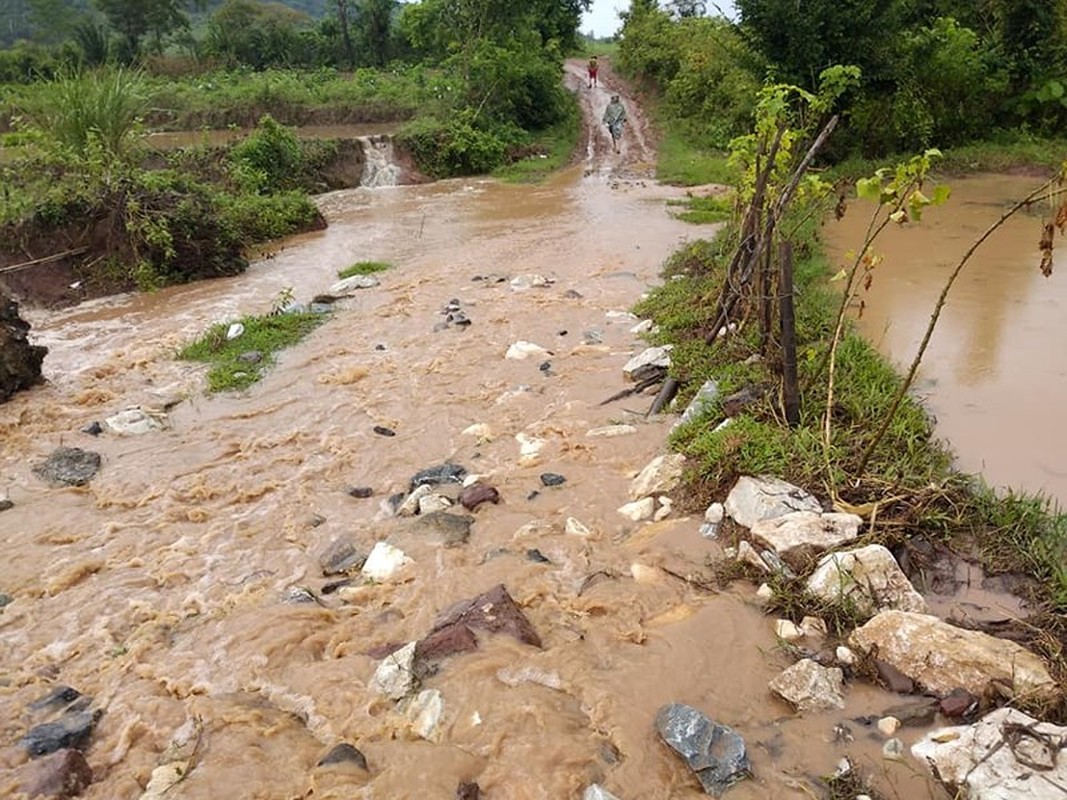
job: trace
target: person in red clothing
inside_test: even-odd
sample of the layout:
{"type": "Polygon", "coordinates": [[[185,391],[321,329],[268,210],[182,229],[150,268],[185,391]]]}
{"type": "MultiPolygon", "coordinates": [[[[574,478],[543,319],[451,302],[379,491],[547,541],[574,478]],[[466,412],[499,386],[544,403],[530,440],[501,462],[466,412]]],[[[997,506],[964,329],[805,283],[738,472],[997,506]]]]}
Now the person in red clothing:
{"type": "Polygon", "coordinates": [[[597,85],[598,63],[598,59],[596,55],[593,55],[590,59],[587,66],[589,79],[588,86],[590,89],[597,85]]]}

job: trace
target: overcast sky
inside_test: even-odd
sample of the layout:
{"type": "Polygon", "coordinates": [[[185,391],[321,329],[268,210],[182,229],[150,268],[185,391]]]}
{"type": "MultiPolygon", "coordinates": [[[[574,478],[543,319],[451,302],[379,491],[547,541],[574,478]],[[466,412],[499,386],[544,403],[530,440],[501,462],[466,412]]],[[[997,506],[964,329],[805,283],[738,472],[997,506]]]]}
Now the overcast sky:
{"type": "MultiPolygon", "coordinates": [[[[609,36],[617,32],[621,24],[618,13],[629,8],[630,4],[629,0],[593,0],[591,11],[583,15],[581,29],[583,33],[591,32],[597,37],[609,36]]],[[[708,10],[714,14],[716,5],[728,16],[732,17],[736,14],[732,0],[708,0],[708,10]]]]}

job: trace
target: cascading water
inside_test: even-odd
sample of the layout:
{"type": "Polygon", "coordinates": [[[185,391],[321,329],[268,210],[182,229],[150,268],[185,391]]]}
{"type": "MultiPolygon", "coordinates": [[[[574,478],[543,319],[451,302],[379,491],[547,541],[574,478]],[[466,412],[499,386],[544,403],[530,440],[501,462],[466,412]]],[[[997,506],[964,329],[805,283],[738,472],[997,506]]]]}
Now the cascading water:
{"type": "Polygon", "coordinates": [[[391,187],[398,185],[401,172],[401,167],[394,162],[394,151],[391,137],[383,134],[363,137],[358,138],[363,147],[364,163],[361,181],[361,186],[369,188],[391,187]]]}

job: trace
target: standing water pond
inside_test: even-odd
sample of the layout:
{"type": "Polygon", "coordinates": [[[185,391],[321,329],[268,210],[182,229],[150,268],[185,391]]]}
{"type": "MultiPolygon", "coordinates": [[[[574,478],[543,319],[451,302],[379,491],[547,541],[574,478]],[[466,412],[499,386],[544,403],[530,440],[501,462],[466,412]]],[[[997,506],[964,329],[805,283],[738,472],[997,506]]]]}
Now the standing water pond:
{"type": "MultiPolygon", "coordinates": [[[[1067,281],[1062,244],[1058,249],[1056,269],[1048,279],[1040,273],[1038,242],[1046,206],[1039,201],[1030,212],[1017,214],[983,245],[955,283],[920,369],[916,390],[937,420],[936,433],[950,442],[963,472],[981,473],[990,485],[1043,493],[1067,504],[1067,432],[1057,400],[1067,395],[1067,281]]],[[[919,344],[945,280],[970,245],[1011,206],[1043,182],[1040,178],[1012,175],[985,175],[948,180],[953,192],[946,205],[927,211],[921,223],[888,228],[873,248],[885,260],[876,267],[870,291],[861,294],[863,313],[857,313],[860,329],[892,362],[906,370],[919,344]]],[[[824,230],[834,267],[850,264],[865,235],[872,206],[856,201],[841,222],[828,222],[824,230]]]]}

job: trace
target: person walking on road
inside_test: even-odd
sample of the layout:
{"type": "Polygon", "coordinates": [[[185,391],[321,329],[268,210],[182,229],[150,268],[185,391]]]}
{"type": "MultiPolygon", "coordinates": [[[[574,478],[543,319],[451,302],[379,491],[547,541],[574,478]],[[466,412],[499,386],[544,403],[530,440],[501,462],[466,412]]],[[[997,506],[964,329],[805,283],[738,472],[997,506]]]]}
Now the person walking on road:
{"type": "Polygon", "coordinates": [[[615,153],[619,153],[619,141],[622,139],[623,129],[627,117],[625,108],[621,102],[618,94],[612,96],[610,101],[604,112],[603,121],[607,127],[612,139],[613,147],[615,153]]]}
{"type": "Polygon", "coordinates": [[[594,54],[589,60],[587,67],[589,81],[588,84],[588,89],[598,85],[597,81],[598,69],[598,57],[594,54]]]}

